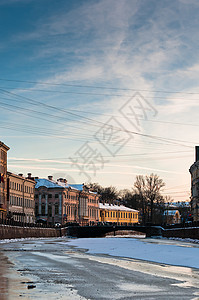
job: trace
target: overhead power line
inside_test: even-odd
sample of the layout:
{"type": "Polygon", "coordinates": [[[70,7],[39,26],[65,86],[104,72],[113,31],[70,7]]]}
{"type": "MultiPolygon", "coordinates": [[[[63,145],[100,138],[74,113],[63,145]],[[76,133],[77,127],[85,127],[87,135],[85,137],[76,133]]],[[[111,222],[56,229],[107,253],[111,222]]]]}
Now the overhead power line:
{"type": "MultiPolygon", "coordinates": [[[[73,94],[82,95],[97,96],[116,97],[128,98],[129,99],[134,96],[130,95],[118,94],[108,93],[104,93],[88,92],[84,92],[71,90],[67,91],[59,90],[39,89],[35,88],[31,89],[32,88],[14,87],[3,87],[1,86],[0,88],[2,89],[6,89],[18,91],[38,92],[42,92],[54,94],[56,93],[63,94],[73,94]]],[[[198,101],[199,99],[193,98],[195,99],[190,99],[186,97],[186,99],[181,97],[179,98],[173,98],[172,96],[172,100],[179,100],[194,101],[198,101]]],[[[148,96],[147,94],[147,99],[161,99],[165,100],[165,97],[161,96],[148,96]]]]}
{"type": "MultiPolygon", "coordinates": [[[[67,110],[47,104],[41,102],[27,97],[21,96],[18,95],[12,92],[7,91],[2,89],[0,89],[3,93],[10,94],[16,97],[24,99],[35,105],[39,105],[47,108],[52,109],[56,111],[60,111],[79,118],[84,119],[87,121],[92,122],[93,122],[93,126],[97,126],[99,129],[99,125],[102,126],[108,126],[108,124],[103,122],[97,121],[87,117],[84,117],[75,113],[69,112],[67,110]]],[[[181,143],[196,144],[196,142],[189,142],[182,140],[175,139],[169,138],[165,138],[163,137],[146,134],[141,133],[134,131],[123,129],[122,129],[118,127],[112,126],[112,128],[120,132],[123,132],[132,134],[157,140],[165,142],[165,141],[171,144],[175,144],[181,146],[188,147],[192,148],[192,147],[181,143]]]]}
{"type": "Polygon", "coordinates": [[[154,92],[160,93],[177,94],[199,94],[199,92],[182,92],[178,91],[154,90],[152,91],[148,89],[139,89],[127,88],[111,87],[103,86],[85,85],[70,84],[62,83],[58,83],[46,82],[36,81],[20,80],[8,79],[0,78],[0,81],[15,82],[22,83],[26,83],[42,85],[59,86],[63,86],[81,88],[97,89],[110,90],[115,90],[128,91],[132,91],[137,92],[135,91],[154,92]]]}

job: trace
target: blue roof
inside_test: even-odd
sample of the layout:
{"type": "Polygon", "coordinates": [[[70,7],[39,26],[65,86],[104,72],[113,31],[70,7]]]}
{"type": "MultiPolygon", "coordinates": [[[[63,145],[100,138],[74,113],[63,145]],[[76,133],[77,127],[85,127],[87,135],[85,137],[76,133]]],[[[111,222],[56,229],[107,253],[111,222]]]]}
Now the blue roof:
{"type": "MultiPolygon", "coordinates": [[[[83,191],[84,184],[69,184],[61,182],[58,182],[42,178],[37,178],[39,179],[35,179],[36,183],[35,188],[38,189],[39,187],[54,188],[60,188],[62,189],[72,187],[70,188],[75,189],[79,191],[83,191]]],[[[89,193],[97,194],[98,193],[88,191],[90,192],[89,193]]]]}
{"type": "Polygon", "coordinates": [[[47,179],[35,179],[36,183],[35,187],[36,189],[43,186],[43,187],[50,188],[59,188],[63,189],[63,187],[57,183],[47,179]]]}
{"type": "Polygon", "coordinates": [[[83,190],[83,184],[70,184],[69,186],[78,190],[81,191],[83,190]]]}

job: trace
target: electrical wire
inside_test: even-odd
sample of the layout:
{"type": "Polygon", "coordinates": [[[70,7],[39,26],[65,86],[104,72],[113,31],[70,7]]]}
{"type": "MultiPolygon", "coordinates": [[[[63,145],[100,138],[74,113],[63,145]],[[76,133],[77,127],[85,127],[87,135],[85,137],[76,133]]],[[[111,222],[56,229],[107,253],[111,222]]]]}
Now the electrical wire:
{"type": "MultiPolygon", "coordinates": [[[[181,140],[174,139],[161,137],[157,136],[150,135],[128,130],[122,129],[114,126],[110,126],[116,130],[131,134],[149,138],[161,141],[165,141],[172,144],[177,144],[180,146],[188,147],[192,148],[193,147],[180,143],[189,143],[194,144],[197,142],[189,142],[181,140]]],[[[105,123],[91,119],[92,118],[83,117],[80,115],[66,111],[65,109],[58,108],[54,106],[42,103],[43,102],[38,101],[22,96],[18,96],[17,94],[0,89],[3,93],[7,93],[21,98],[33,102],[35,105],[38,104],[51,109],[58,111],[66,112],[68,114],[85,119],[88,121],[97,122],[98,124],[97,126],[102,125],[107,127],[108,126],[107,123],[105,123]]],[[[93,125],[96,126],[95,124],[93,125]]]]}
{"type": "Polygon", "coordinates": [[[192,95],[199,94],[199,92],[185,92],[175,91],[157,90],[153,90],[153,91],[146,89],[142,89],[124,88],[114,87],[100,86],[82,85],[73,84],[59,83],[33,81],[24,80],[20,80],[8,79],[0,78],[0,81],[15,82],[22,83],[26,83],[42,85],[59,86],[73,87],[80,88],[99,89],[108,90],[112,90],[131,91],[138,92],[142,91],[147,92],[164,93],[173,94],[190,94],[192,95]]]}

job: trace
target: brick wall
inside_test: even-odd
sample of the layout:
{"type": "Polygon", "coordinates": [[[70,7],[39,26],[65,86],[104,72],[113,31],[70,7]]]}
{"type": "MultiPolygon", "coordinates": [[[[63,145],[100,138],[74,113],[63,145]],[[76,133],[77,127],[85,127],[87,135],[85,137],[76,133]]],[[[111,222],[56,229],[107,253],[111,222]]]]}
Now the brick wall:
{"type": "Polygon", "coordinates": [[[26,227],[22,227],[6,225],[0,225],[0,239],[7,239],[24,238],[33,237],[37,238],[42,237],[58,237],[66,235],[66,228],[40,228],[26,227]]]}
{"type": "Polygon", "coordinates": [[[162,236],[165,237],[175,237],[184,238],[199,239],[199,227],[191,227],[187,228],[184,228],[166,229],[162,232],[162,236]]]}

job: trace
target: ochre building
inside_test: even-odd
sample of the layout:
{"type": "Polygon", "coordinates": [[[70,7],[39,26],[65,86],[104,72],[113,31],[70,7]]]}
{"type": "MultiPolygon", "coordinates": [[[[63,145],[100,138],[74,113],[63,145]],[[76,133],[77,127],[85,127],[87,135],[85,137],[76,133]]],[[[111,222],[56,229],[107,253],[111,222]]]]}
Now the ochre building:
{"type": "Polygon", "coordinates": [[[137,210],[126,207],[122,205],[115,205],[104,203],[106,204],[99,203],[100,215],[99,221],[101,222],[114,223],[120,225],[131,225],[135,223],[138,223],[138,214],[139,212],[137,210]]]}
{"type": "Polygon", "coordinates": [[[21,174],[17,175],[10,172],[7,172],[7,190],[8,206],[7,211],[8,209],[8,216],[9,218],[14,220],[15,221],[26,223],[34,223],[35,221],[35,202],[34,195],[35,185],[35,181],[31,178],[31,174],[29,173],[27,178],[23,177],[23,174],[21,174]]]}

